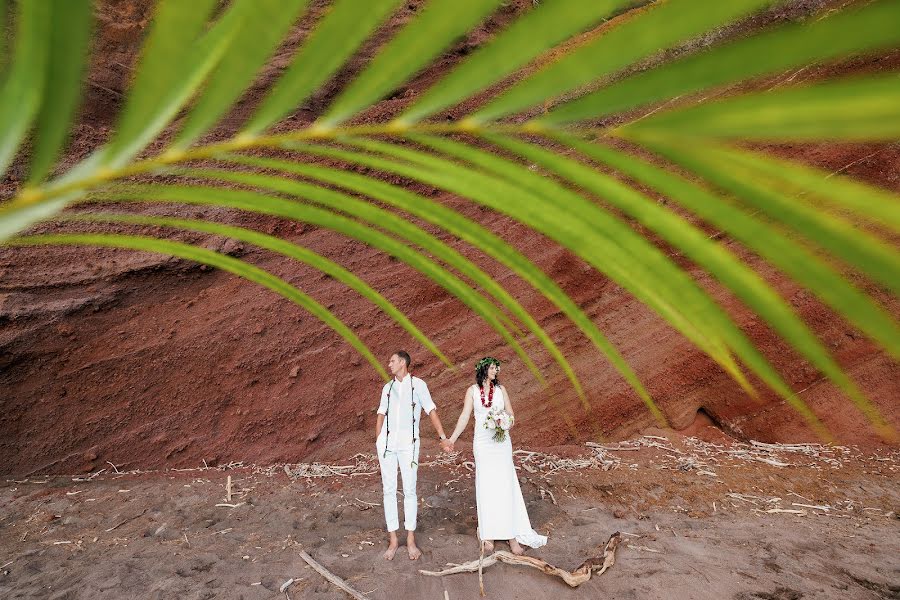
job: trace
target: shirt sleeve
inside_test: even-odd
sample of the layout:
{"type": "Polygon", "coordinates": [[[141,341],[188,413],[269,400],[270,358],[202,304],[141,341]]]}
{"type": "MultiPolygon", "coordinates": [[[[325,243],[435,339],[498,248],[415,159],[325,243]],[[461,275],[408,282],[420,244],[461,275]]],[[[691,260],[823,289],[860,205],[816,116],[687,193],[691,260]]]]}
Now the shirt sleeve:
{"type": "Polygon", "coordinates": [[[388,393],[390,389],[386,383],[382,390],[380,404],[376,414],[386,415],[388,408],[388,393]]]}
{"type": "Polygon", "coordinates": [[[416,389],[418,393],[422,409],[428,414],[435,410],[436,406],[431,397],[427,384],[423,381],[419,379],[419,385],[417,385],[416,389]]]}

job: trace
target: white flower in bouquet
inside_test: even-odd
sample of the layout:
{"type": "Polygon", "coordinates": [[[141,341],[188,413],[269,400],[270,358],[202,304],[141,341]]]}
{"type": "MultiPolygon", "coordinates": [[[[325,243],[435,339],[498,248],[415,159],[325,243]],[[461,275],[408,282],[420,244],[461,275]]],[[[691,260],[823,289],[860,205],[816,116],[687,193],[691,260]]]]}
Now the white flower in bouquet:
{"type": "Polygon", "coordinates": [[[484,424],[485,429],[494,430],[493,439],[498,442],[501,442],[505,439],[507,431],[511,428],[514,423],[514,419],[512,415],[501,409],[495,407],[490,410],[487,415],[484,424]]]}

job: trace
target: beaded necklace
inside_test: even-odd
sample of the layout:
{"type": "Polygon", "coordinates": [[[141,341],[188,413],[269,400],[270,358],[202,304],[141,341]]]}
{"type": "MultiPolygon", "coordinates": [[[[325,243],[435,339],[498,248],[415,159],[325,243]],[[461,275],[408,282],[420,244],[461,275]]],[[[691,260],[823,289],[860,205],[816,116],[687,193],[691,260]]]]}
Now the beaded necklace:
{"type": "Polygon", "coordinates": [[[486,403],[485,398],[485,394],[483,386],[480,387],[480,395],[482,406],[486,408],[491,408],[494,391],[494,384],[492,380],[489,384],[489,391],[487,401],[486,403]]]}

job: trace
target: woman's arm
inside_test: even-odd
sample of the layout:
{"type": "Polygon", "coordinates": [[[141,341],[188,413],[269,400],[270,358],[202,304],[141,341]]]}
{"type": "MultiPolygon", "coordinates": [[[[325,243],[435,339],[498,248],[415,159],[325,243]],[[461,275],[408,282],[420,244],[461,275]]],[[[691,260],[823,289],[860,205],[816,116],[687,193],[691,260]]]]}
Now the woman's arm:
{"type": "Polygon", "coordinates": [[[472,388],[470,387],[467,391],[465,396],[463,409],[458,419],[456,426],[452,435],[450,436],[448,441],[452,444],[456,441],[467,426],[472,413],[473,407],[472,388]]]}
{"type": "Polygon", "coordinates": [[[505,386],[500,386],[500,388],[504,394],[504,398],[505,410],[514,420],[515,418],[513,407],[509,396],[506,390],[505,386]]]}

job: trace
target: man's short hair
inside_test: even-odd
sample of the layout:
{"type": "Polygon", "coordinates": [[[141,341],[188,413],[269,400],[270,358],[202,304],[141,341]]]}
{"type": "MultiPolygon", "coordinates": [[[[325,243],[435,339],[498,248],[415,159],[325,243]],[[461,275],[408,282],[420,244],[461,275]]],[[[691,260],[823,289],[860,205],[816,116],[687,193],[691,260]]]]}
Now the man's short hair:
{"type": "Polygon", "coordinates": [[[409,354],[403,350],[399,350],[393,353],[406,363],[407,370],[411,364],[411,358],[409,354]]]}

